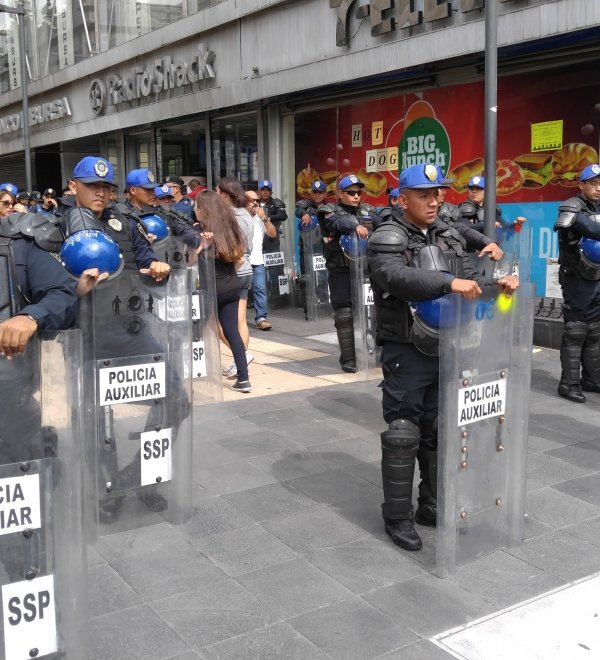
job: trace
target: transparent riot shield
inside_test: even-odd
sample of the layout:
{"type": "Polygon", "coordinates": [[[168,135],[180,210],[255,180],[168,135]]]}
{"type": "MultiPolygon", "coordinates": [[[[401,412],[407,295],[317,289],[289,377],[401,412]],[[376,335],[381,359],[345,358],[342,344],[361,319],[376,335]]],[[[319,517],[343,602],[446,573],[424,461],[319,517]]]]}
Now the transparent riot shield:
{"type": "Polygon", "coordinates": [[[223,390],[221,372],[220,345],[218,335],[218,323],[214,260],[211,250],[203,250],[198,256],[194,252],[189,261],[192,271],[192,372],[194,396],[195,403],[203,404],[220,402],[223,398],[223,390]]]}
{"type": "Polygon", "coordinates": [[[303,304],[307,321],[313,321],[328,318],[332,313],[329,295],[328,275],[325,263],[321,230],[315,217],[313,222],[308,229],[302,230],[301,225],[297,225],[300,230],[301,281],[303,304]]]}
{"type": "Polygon", "coordinates": [[[442,303],[442,326],[440,330],[440,365],[438,458],[437,574],[445,578],[459,564],[499,548],[519,544],[523,539],[525,488],[533,323],[534,288],[532,284],[522,284],[510,299],[499,293],[497,287],[486,288],[479,299],[468,301],[454,295],[446,296],[442,303]]]}
{"type": "Polygon", "coordinates": [[[76,660],[90,657],[87,630],[86,548],[83,531],[83,476],[81,376],[82,364],[81,332],[68,330],[45,339],[38,336],[31,339],[24,354],[12,360],[0,359],[0,515],[0,583],[2,599],[0,658],[4,660],[20,660],[24,658],[62,658],[76,660]]]}
{"type": "MultiPolygon", "coordinates": [[[[515,274],[519,276],[521,282],[531,282],[531,229],[526,224],[522,225],[517,225],[507,227],[501,227],[496,230],[496,241],[500,246],[505,254],[500,264],[504,264],[506,273],[515,274]]],[[[501,272],[496,267],[496,276],[501,272]]]]}
{"type": "Polygon", "coordinates": [[[192,414],[191,361],[191,268],[172,270],[168,278],[159,283],[137,271],[124,271],[116,278],[99,286],[81,302],[80,323],[83,332],[85,368],[84,389],[86,404],[86,462],[91,475],[87,480],[90,518],[100,525],[89,531],[102,535],[121,529],[146,526],[164,519],[177,524],[185,522],[191,515],[192,414]]]}
{"type": "Polygon", "coordinates": [[[380,348],[375,345],[376,332],[374,300],[368,273],[365,248],[361,242],[357,240],[356,235],[351,235],[349,249],[343,250],[350,265],[354,331],[357,372],[362,380],[368,379],[369,370],[377,367],[380,362],[380,348]]]}
{"type": "Polygon", "coordinates": [[[290,287],[289,278],[285,268],[285,256],[283,250],[279,250],[263,253],[266,273],[268,304],[271,309],[280,309],[289,305],[290,295],[290,287]]]}

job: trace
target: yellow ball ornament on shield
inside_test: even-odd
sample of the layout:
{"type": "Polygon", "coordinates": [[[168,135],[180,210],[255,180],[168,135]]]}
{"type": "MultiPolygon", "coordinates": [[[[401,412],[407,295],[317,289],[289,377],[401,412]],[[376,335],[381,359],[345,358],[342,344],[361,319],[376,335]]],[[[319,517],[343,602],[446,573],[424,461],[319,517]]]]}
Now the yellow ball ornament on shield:
{"type": "Polygon", "coordinates": [[[509,295],[501,292],[498,297],[496,301],[496,306],[499,312],[503,314],[507,313],[511,310],[513,303],[513,296],[517,294],[509,295]]]}

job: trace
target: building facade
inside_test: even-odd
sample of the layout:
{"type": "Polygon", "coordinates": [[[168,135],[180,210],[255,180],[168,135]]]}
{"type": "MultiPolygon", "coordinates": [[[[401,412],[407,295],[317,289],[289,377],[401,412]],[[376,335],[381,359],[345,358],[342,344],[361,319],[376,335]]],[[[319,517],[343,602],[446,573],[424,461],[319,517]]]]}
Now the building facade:
{"type": "MultiPolygon", "coordinates": [[[[151,167],[160,179],[171,173],[213,185],[224,175],[237,176],[248,189],[265,177],[274,182],[274,193],[291,209],[316,176],[323,178],[332,193],[339,176],[355,171],[365,183],[368,203],[386,204],[386,189],[397,184],[398,170],[415,162],[435,162],[456,181],[448,200],[464,200],[467,177],[483,172],[484,118],[484,0],[144,0],[28,0],[26,22],[28,83],[34,186],[40,189],[64,185],[75,162],[84,154],[102,154],[113,162],[120,184],[131,167],[151,167]]],[[[499,0],[498,28],[499,54],[497,178],[499,203],[506,218],[525,214],[532,229],[533,269],[538,295],[554,295],[557,247],[551,228],[559,201],[574,194],[576,167],[598,158],[600,122],[600,85],[597,74],[600,27],[600,3],[596,0],[499,0]]],[[[24,186],[21,96],[16,17],[0,13],[0,178],[24,186]]],[[[287,277],[279,278],[282,296],[296,273],[296,228],[292,218],[283,227],[283,260],[287,277]]]]}

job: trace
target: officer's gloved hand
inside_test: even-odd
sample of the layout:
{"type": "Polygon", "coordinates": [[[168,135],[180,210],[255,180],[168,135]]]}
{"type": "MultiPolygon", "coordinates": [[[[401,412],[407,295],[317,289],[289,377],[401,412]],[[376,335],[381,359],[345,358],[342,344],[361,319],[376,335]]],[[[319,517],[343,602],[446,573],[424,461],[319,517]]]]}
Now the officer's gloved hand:
{"type": "Polygon", "coordinates": [[[91,230],[104,231],[101,221],[93,214],[91,210],[84,208],[75,207],[67,211],[65,215],[61,217],[60,222],[61,227],[66,238],[78,232],[86,229],[91,230]]]}

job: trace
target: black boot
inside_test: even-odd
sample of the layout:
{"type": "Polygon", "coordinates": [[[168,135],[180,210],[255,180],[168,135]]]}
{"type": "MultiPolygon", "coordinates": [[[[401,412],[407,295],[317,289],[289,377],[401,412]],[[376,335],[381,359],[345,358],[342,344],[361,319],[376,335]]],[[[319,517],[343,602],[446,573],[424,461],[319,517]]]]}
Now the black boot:
{"type": "Polygon", "coordinates": [[[560,352],[561,365],[562,369],[561,378],[558,388],[559,395],[571,401],[579,403],[585,403],[586,399],[582,392],[580,383],[581,373],[581,363],[583,346],[586,339],[587,329],[587,324],[582,321],[571,321],[565,323],[564,328],[560,352]]]}
{"type": "Polygon", "coordinates": [[[349,373],[355,373],[357,369],[356,364],[354,337],[353,316],[351,308],[347,307],[334,310],[334,324],[337,332],[338,342],[340,349],[340,362],[342,370],[349,373]]]}
{"type": "Polygon", "coordinates": [[[587,332],[585,341],[582,351],[582,373],[581,386],[584,391],[600,393],[600,321],[587,323],[587,332]]]}
{"type": "Polygon", "coordinates": [[[404,549],[412,551],[421,549],[422,545],[421,539],[414,528],[412,520],[412,491],[415,463],[420,436],[420,431],[418,426],[408,420],[398,419],[390,423],[389,430],[381,433],[382,449],[382,479],[385,502],[382,506],[382,514],[385,525],[385,530],[391,537],[394,543],[404,549]]]}
{"type": "Polygon", "coordinates": [[[426,526],[435,527],[437,522],[437,451],[419,451],[417,455],[420,471],[421,480],[419,487],[418,507],[415,513],[415,522],[421,525],[426,526]]]}

